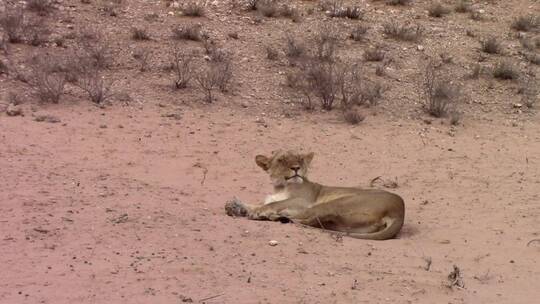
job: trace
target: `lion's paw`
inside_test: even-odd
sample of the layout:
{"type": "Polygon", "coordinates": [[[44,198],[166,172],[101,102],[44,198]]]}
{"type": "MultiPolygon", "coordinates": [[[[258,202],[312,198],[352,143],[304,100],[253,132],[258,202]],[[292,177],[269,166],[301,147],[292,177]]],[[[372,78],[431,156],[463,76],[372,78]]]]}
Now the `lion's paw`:
{"type": "Polygon", "coordinates": [[[244,217],[248,215],[248,210],[244,204],[239,200],[236,198],[231,199],[233,200],[228,201],[225,205],[225,210],[227,215],[231,216],[244,217]]]}

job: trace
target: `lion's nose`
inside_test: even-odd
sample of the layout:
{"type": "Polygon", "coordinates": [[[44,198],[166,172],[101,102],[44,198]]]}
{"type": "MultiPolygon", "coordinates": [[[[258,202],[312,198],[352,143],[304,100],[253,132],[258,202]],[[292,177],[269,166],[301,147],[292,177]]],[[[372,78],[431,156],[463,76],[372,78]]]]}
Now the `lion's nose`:
{"type": "Polygon", "coordinates": [[[300,170],[300,166],[294,166],[290,168],[292,169],[290,170],[296,171],[300,170]]]}

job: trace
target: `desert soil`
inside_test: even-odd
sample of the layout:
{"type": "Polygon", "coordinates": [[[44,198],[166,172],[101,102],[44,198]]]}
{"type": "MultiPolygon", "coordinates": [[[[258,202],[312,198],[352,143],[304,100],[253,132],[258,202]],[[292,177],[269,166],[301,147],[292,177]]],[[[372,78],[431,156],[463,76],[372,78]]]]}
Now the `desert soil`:
{"type": "MultiPolygon", "coordinates": [[[[485,21],[472,20],[466,15],[453,13],[441,19],[428,17],[425,10],[430,1],[415,1],[407,7],[389,6],[380,1],[356,1],[367,13],[364,21],[329,18],[317,10],[297,24],[285,18],[263,18],[262,23],[253,23],[257,13],[232,10],[229,2],[208,4],[206,17],[192,18],[171,15],[163,2],[136,0],[123,2],[115,18],[102,11],[101,2],[59,1],[50,21],[55,34],[66,35],[91,23],[102,28],[113,48],[115,63],[107,75],[115,80],[114,90],[130,95],[130,102],[112,100],[110,105],[95,107],[82,92],[70,86],[59,104],[41,104],[27,86],[10,75],[0,75],[0,89],[3,95],[17,91],[23,100],[21,116],[0,116],[0,303],[502,303],[535,303],[540,296],[540,192],[540,121],[536,110],[517,106],[519,82],[495,80],[488,75],[469,81],[459,78],[469,99],[458,106],[464,118],[454,127],[445,119],[430,118],[422,109],[420,63],[444,50],[455,58],[449,70],[461,75],[481,57],[481,64],[489,65],[506,56],[524,68],[537,69],[518,55],[521,47],[510,25],[512,18],[528,12],[540,12],[538,1],[500,1],[474,2],[474,8],[483,10],[485,21]],[[310,179],[324,184],[367,187],[376,176],[384,181],[373,185],[400,194],[406,202],[406,223],[396,239],[384,241],[359,240],[296,225],[226,217],[224,203],[234,197],[253,204],[260,203],[272,189],[267,175],[254,163],[254,156],[280,148],[316,152],[310,179]],[[303,110],[290,90],[283,86],[283,72],[291,68],[282,60],[273,63],[265,58],[264,45],[282,44],[285,31],[300,33],[324,20],[344,27],[343,36],[356,23],[374,24],[367,41],[360,45],[345,39],[341,49],[343,56],[360,55],[367,45],[382,44],[394,59],[382,80],[388,88],[377,106],[361,109],[367,119],[353,127],[342,120],[339,109],[329,112],[303,110]],[[180,92],[171,88],[171,75],[159,67],[167,62],[171,25],[199,21],[235,57],[235,83],[231,93],[219,94],[214,104],[204,104],[195,84],[180,92]],[[392,18],[415,21],[427,27],[426,39],[418,43],[397,42],[381,35],[381,23],[392,18]],[[505,55],[481,55],[478,39],[491,32],[505,40],[505,55]],[[139,72],[130,52],[142,45],[155,51],[150,71],[139,72]],[[146,26],[154,40],[141,42],[130,40],[130,28],[135,25],[146,26]],[[455,266],[459,269],[462,286],[448,278],[455,266]],[[35,121],[41,114],[56,117],[60,122],[35,121]],[[144,15],[156,12],[159,21],[145,21],[144,15]],[[477,33],[476,39],[465,35],[466,28],[477,33]],[[228,37],[229,32],[238,32],[239,40],[228,37]]],[[[35,51],[57,51],[57,46],[10,45],[9,57],[18,66],[35,51]]],[[[310,1],[290,1],[304,10],[318,5],[310,1]]],[[[375,65],[365,64],[372,77],[375,65]]]]}

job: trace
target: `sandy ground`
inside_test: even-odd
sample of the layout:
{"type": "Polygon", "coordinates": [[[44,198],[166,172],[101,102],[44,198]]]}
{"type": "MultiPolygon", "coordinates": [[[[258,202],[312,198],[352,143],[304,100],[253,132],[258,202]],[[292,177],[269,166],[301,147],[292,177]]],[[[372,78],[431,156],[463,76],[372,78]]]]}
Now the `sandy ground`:
{"type": "Polygon", "coordinates": [[[179,17],[161,1],[123,0],[112,17],[103,1],[57,0],[53,11],[45,18],[52,34],[62,45],[48,42],[43,45],[9,44],[8,52],[0,52],[0,59],[10,71],[0,76],[0,304],[37,303],[331,303],[535,303],[540,296],[540,191],[540,122],[537,108],[527,109],[521,103],[523,80],[505,81],[494,79],[490,71],[503,58],[514,62],[522,75],[540,73],[539,66],[529,62],[524,55],[540,50],[525,50],[518,38],[538,38],[539,32],[518,33],[509,26],[515,17],[540,11],[538,0],[473,1],[473,8],[481,18],[454,12],[442,18],[429,17],[426,10],[433,1],[414,0],[409,6],[390,6],[381,1],[344,1],[361,7],[366,14],[361,21],[327,17],[318,8],[318,1],[289,1],[301,11],[302,19],[298,24],[286,18],[261,18],[253,11],[234,9],[231,1],[210,1],[203,18],[179,17]],[[385,241],[357,240],[291,224],[255,221],[225,216],[224,204],[234,197],[256,205],[272,190],[268,176],[254,164],[254,156],[280,148],[316,152],[310,179],[327,185],[368,186],[376,176],[399,185],[391,190],[401,195],[406,201],[406,222],[397,239],[385,241]],[[336,26],[339,40],[337,55],[348,62],[360,61],[364,76],[386,87],[378,106],[360,109],[366,118],[358,127],[345,124],[339,109],[329,113],[303,111],[300,95],[284,85],[286,73],[293,71],[284,54],[286,33],[301,38],[312,37],[321,24],[336,26]],[[83,91],[69,83],[59,104],[41,104],[29,86],[20,80],[14,70],[28,71],[30,57],[77,50],[78,35],[89,29],[101,32],[112,64],[104,72],[105,79],[114,81],[113,90],[118,97],[103,108],[93,106],[83,91]],[[189,41],[174,42],[170,35],[173,28],[199,22],[217,45],[232,55],[234,78],[229,92],[216,94],[215,104],[204,105],[201,93],[193,83],[183,90],[173,90],[170,66],[172,45],[198,51],[197,64],[204,64],[202,43],[189,41]],[[448,120],[430,118],[422,109],[423,68],[430,58],[442,61],[450,79],[462,85],[464,100],[456,107],[464,116],[458,126],[450,126],[448,120]],[[390,20],[421,25],[426,31],[419,42],[402,42],[383,35],[383,25],[390,20]],[[374,73],[381,63],[363,61],[364,51],[378,45],[390,60],[382,76],[374,73]],[[25,116],[8,117],[4,113],[11,92],[19,96],[25,116]],[[484,54],[479,43],[493,34],[501,41],[502,54],[484,54]],[[148,71],[142,72],[132,54],[142,50],[152,50],[148,71]],[[360,24],[370,27],[362,43],[347,39],[351,31],[360,24]],[[150,41],[135,41],[131,38],[133,26],[148,30],[150,41]],[[449,286],[454,265],[460,270],[463,287],[449,286]],[[264,50],[271,45],[280,53],[276,61],[267,60],[264,50]],[[59,123],[38,122],[34,119],[43,113],[59,118],[59,123]],[[484,71],[477,80],[468,77],[476,64],[484,71]]]}
{"type": "Polygon", "coordinates": [[[0,303],[175,303],[184,302],[235,303],[531,303],[540,296],[538,287],[540,242],[527,243],[540,237],[538,194],[540,145],[537,122],[526,123],[521,128],[472,123],[459,128],[416,121],[388,121],[379,116],[369,117],[361,126],[353,127],[331,121],[328,116],[315,114],[293,119],[266,119],[266,128],[247,112],[214,107],[185,109],[179,120],[161,116],[175,109],[163,107],[97,109],[80,105],[66,107],[62,105],[38,110],[60,117],[61,123],[34,122],[31,117],[1,117],[0,191],[0,263],[4,266],[0,278],[0,303]],[[396,190],[406,201],[406,222],[397,240],[369,241],[337,237],[322,231],[286,224],[230,218],[224,214],[223,203],[235,196],[249,203],[261,202],[271,188],[268,178],[253,162],[255,153],[265,153],[277,147],[300,148],[316,152],[311,179],[331,185],[365,186],[376,176],[398,182],[396,190]],[[460,268],[465,288],[445,287],[454,264],[460,268]],[[278,246],[268,246],[269,240],[277,240],[278,246]]]}

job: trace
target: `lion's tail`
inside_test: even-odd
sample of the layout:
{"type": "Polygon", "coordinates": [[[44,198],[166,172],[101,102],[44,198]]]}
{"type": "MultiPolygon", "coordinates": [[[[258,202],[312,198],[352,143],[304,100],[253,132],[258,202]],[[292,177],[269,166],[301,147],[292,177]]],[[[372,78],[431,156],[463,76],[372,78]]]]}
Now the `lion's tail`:
{"type": "Polygon", "coordinates": [[[370,233],[364,233],[350,232],[346,235],[355,238],[364,239],[379,240],[383,240],[390,239],[394,237],[398,234],[402,227],[405,219],[401,216],[397,216],[391,217],[392,216],[387,216],[383,218],[384,223],[385,221],[386,226],[385,228],[376,232],[370,233]]]}

